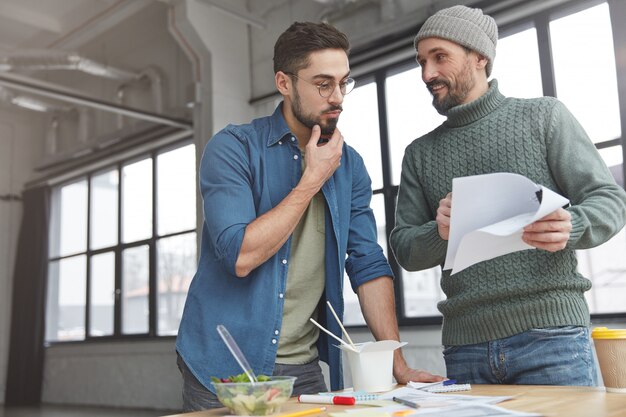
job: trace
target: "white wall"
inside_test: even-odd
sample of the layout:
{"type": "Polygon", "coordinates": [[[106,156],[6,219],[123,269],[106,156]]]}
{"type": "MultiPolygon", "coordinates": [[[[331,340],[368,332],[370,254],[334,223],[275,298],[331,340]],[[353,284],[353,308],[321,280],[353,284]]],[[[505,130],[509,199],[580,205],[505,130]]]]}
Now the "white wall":
{"type": "MultiPolygon", "coordinates": [[[[203,86],[211,93],[212,134],[230,123],[236,124],[249,122],[252,114],[252,109],[248,102],[251,96],[250,81],[250,51],[248,27],[244,22],[233,18],[219,9],[197,0],[187,0],[186,5],[186,18],[204,47],[204,51],[198,49],[198,53],[207,52],[210,56],[205,58],[210,64],[210,79],[202,80],[203,86]]],[[[231,6],[239,5],[243,10],[245,2],[240,0],[229,2],[231,6]]]]}
{"type": "Polygon", "coordinates": [[[173,339],[157,341],[141,341],[106,343],[95,343],[51,346],[46,349],[44,380],[43,402],[53,404],[70,404],[157,409],[180,410],[182,406],[180,374],[176,366],[176,359],[173,339]]]}
{"type": "MultiPolygon", "coordinates": [[[[0,109],[0,195],[8,194],[21,195],[24,183],[29,179],[33,165],[33,149],[36,138],[42,135],[42,117],[15,110],[2,105],[0,109]]],[[[9,349],[10,325],[12,302],[12,282],[17,242],[22,213],[22,203],[18,201],[0,201],[0,403],[4,401],[4,396],[6,388],[6,377],[9,349]]]]}

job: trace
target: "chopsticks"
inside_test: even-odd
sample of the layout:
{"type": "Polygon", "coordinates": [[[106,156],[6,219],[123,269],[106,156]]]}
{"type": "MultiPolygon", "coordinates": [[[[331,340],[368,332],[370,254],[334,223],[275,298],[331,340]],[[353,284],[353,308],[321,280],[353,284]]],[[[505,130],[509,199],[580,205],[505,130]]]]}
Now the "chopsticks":
{"type": "Polygon", "coordinates": [[[347,339],[351,347],[356,350],[356,348],[353,342],[342,323],[338,317],[334,309],[329,301],[327,301],[327,304],[336,320],[340,327],[343,333],[347,339]]]}
{"type": "Polygon", "coordinates": [[[330,309],[347,339],[348,339],[349,343],[345,342],[345,341],[326,329],[317,322],[312,318],[308,319],[321,330],[338,341],[349,349],[357,353],[359,353],[344,327],[334,310],[331,304],[327,300],[327,303],[330,309]]]}

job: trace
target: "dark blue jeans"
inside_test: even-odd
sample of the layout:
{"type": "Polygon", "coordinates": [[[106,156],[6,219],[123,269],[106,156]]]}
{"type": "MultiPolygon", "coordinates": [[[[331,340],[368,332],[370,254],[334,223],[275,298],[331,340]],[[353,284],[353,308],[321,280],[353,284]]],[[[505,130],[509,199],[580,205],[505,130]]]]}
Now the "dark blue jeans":
{"type": "MultiPolygon", "coordinates": [[[[293,376],[297,377],[294,386],[292,396],[297,396],[301,394],[314,394],[327,391],[327,387],[318,360],[315,360],[309,363],[301,365],[297,365],[275,364],[273,376],[293,376]]],[[[223,407],[215,395],[200,383],[187,366],[181,357],[177,354],[177,364],[183,378],[183,411],[188,412],[223,407]]]]}
{"type": "Polygon", "coordinates": [[[456,346],[445,346],[443,352],[446,365],[448,378],[455,379],[460,383],[487,384],[554,385],[566,385],[593,386],[597,385],[597,372],[588,328],[573,326],[534,329],[509,337],[479,344],[456,346]]]}

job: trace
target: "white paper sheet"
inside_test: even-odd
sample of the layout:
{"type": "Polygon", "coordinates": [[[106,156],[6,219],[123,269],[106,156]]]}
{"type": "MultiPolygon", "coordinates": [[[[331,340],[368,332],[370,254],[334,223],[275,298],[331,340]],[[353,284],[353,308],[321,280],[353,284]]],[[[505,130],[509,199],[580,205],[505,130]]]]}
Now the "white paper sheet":
{"type": "Polygon", "coordinates": [[[450,232],[444,270],[452,269],[451,275],[479,262],[517,251],[534,248],[522,241],[523,228],[548,214],[569,203],[568,199],[542,186],[538,185],[521,175],[510,173],[496,173],[456,178],[453,181],[450,232]],[[541,202],[537,196],[537,191],[541,191],[541,202]]]}

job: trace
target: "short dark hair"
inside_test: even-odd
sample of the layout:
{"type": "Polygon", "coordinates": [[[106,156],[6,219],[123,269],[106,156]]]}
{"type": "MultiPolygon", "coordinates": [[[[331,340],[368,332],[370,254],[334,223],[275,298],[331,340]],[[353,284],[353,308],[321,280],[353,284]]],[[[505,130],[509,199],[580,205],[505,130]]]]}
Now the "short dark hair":
{"type": "Polygon", "coordinates": [[[318,50],[331,49],[341,49],[345,51],[348,56],[350,45],[347,36],[331,25],[326,23],[300,22],[295,22],[285,31],[280,35],[275,44],[274,49],[274,72],[282,71],[286,73],[291,73],[295,74],[302,69],[308,67],[309,63],[309,54],[318,50]]]}

